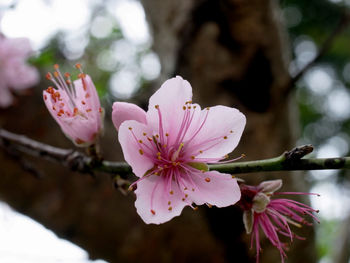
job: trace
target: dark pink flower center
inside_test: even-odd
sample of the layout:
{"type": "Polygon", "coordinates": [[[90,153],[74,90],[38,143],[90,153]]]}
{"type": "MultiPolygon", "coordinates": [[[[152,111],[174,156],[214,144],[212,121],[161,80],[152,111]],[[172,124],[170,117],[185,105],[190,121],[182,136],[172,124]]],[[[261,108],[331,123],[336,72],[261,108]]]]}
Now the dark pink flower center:
{"type": "MultiPolygon", "coordinates": [[[[135,141],[139,147],[139,154],[149,159],[154,163],[154,167],[150,170],[141,178],[132,185],[134,185],[138,182],[153,175],[162,176],[165,181],[167,186],[164,190],[166,194],[174,195],[174,191],[171,187],[173,180],[178,185],[183,194],[182,201],[187,202],[191,206],[191,202],[187,200],[188,194],[186,191],[195,191],[197,187],[193,181],[192,176],[198,176],[198,174],[206,172],[204,163],[216,163],[228,156],[224,156],[216,158],[202,158],[200,155],[211,149],[226,140],[227,140],[229,135],[233,133],[233,130],[228,131],[227,135],[205,139],[198,142],[194,143],[194,139],[200,134],[207,120],[211,108],[206,108],[206,114],[200,122],[197,128],[191,126],[194,122],[195,117],[200,118],[195,114],[199,114],[197,106],[188,101],[183,106],[183,117],[179,128],[176,134],[171,134],[172,131],[165,130],[162,112],[159,105],[155,105],[158,115],[158,132],[150,134],[143,132],[141,138],[136,136],[131,126],[129,129],[135,141]]],[[[202,177],[205,182],[210,183],[211,179],[208,177],[202,177]]],[[[171,203],[169,200],[169,211],[172,211],[171,203]]],[[[155,212],[152,208],[150,213],[155,214],[155,212]]]]}

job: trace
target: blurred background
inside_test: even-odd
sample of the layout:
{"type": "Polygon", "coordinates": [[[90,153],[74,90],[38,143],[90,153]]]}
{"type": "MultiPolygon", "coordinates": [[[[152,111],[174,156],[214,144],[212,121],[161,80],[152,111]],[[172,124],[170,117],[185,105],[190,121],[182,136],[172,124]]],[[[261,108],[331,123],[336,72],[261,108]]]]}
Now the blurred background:
{"type": "MultiPolygon", "coordinates": [[[[85,72],[92,77],[106,112],[105,134],[102,140],[102,149],[105,159],[123,161],[116,133],[110,121],[111,105],[115,100],[133,102],[146,109],[149,97],[165,79],[179,74],[190,81],[194,90],[194,100],[205,106],[221,104],[238,108],[247,116],[247,128],[235,155],[246,154],[246,160],[274,157],[298,145],[313,144],[316,150],[309,157],[336,157],[349,155],[350,117],[350,0],[283,0],[279,1],[201,0],[161,1],[150,0],[0,0],[0,32],[8,38],[29,37],[34,52],[29,61],[44,76],[56,63],[75,77],[78,73],[73,64],[82,63],[85,72]]],[[[133,205],[134,197],[131,193],[126,197],[113,187],[113,178],[106,175],[91,176],[68,172],[66,168],[29,157],[19,157],[0,152],[0,197],[4,202],[0,207],[0,262],[234,262],[255,262],[254,252],[249,250],[249,237],[244,233],[240,211],[234,208],[216,209],[201,208],[196,213],[186,208],[182,216],[160,226],[147,226],[139,218],[133,205]],[[34,168],[30,171],[24,169],[28,161],[34,168]],[[33,222],[27,215],[43,225],[33,222]],[[20,213],[14,212],[7,204],[20,213]]],[[[350,263],[350,171],[326,170],[301,173],[283,173],[242,175],[243,179],[255,184],[270,178],[283,178],[285,191],[302,191],[319,193],[322,197],[311,197],[311,204],[319,213],[321,224],[315,226],[315,231],[306,228],[302,234],[308,240],[292,243],[287,262],[350,263]]],[[[0,110],[0,126],[7,129],[55,146],[69,148],[73,147],[49,115],[42,101],[42,92],[49,84],[43,77],[38,85],[24,92],[16,93],[15,105],[0,110]]],[[[263,242],[262,262],[279,262],[279,253],[267,242],[263,242]]]]}

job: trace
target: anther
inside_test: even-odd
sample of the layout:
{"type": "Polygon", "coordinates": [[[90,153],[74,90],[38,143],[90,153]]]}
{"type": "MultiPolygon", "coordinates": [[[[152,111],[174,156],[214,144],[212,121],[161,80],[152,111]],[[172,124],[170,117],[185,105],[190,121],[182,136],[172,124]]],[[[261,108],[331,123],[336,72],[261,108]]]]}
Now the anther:
{"type": "Polygon", "coordinates": [[[229,137],[225,136],[222,138],[226,139],[229,137]]]}
{"type": "Polygon", "coordinates": [[[170,212],[172,209],[171,205],[168,209],[170,212]]]}
{"type": "Polygon", "coordinates": [[[82,64],[78,63],[74,66],[78,69],[81,69],[81,65],[82,64]]]}
{"type": "Polygon", "coordinates": [[[84,106],[86,104],[85,101],[82,100],[81,102],[84,106]]]}
{"type": "Polygon", "coordinates": [[[167,133],[165,133],[165,136],[168,137],[170,135],[167,133]]]}
{"type": "Polygon", "coordinates": [[[158,109],[159,109],[159,105],[155,105],[155,108],[158,109]]]}
{"type": "Polygon", "coordinates": [[[91,112],[93,110],[89,108],[90,109],[86,109],[86,112],[91,112]]]}
{"type": "MultiPolygon", "coordinates": [[[[84,73],[80,73],[79,75],[78,73],[78,78],[83,79],[84,79],[86,75],[84,73]]],[[[84,90],[85,90],[85,89],[84,88],[84,90]]]]}
{"type": "Polygon", "coordinates": [[[144,153],[142,149],[139,149],[139,152],[142,156],[144,153]]]}
{"type": "Polygon", "coordinates": [[[156,214],[154,210],[151,209],[150,211],[154,216],[156,214]]]}
{"type": "Polygon", "coordinates": [[[247,156],[245,154],[241,154],[242,159],[243,158],[247,156]]]}
{"type": "Polygon", "coordinates": [[[189,197],[188,196],[188,194],[185,194],[185,198],[189,197]]]}
{"type": "Polygon", "coordinates": [[[185,201],[185,198],[182,198],[182,201],[185,201]]]}
{"type": "Polygon", "coordinates": [[[230,129],[230,133],[233,133],[232,129],[231,131],[230,129]]]}
{"type": "Polygon", "coordinates": [[[211,181],[210,178],[206,177],[208,178],[205,178],[206,183],[207,182],[210,182],[211,181]]]}
{"type": "Polygon", "coordinates": [[[186,110],[186,106],[183,106],[183,110],[186,110]]]}
{"type": "Polygon", "coordinates": [[[88,93],[86,93],[85,98],[89,98],[90,96],[90,94],[88,93]]]}
{"type": "Polygon", "coordinates": [[[184,186],[184,190],[187,190],[189,188],[185,187],[184,186]]]}
{"type": "Polygon", "coordinates": [[[52,79],[52,75],[49,71],[46,75],[46,79],[51,80],[52,79]]]}
{"type": "Polygon", "coordinates": [[[144,132],[143,131],[143,136],[146,136],[148,134],[144,132]]]}
{"type": "Polygon", "coordinates": [[[198,152],[202,154],[204,152],[201,150],[198,152]]]}
{"type": "Polygon", "coordinates": [[[233,179],[237,178],[233,175],[231,175],[232,179],[233,179]]]}
{"type": "Polygon", "coordinates": [[[132,127],[127,128],[130,130],[132,130],[132,127]]]}
{"type": "Polygon", "coordinates": [[[54,67],[56,70],[59,69],[59,65],[58,64],[54,64],[54,67]]]}
{"type": "Polygon", "coordinates": [[[54,88],[51,86],[46,89],[46,90],[49,94],[53,94],[54,92],[54,88]]]}
{"type": "Polygon", "coordinates": [[[137,141],[142,144],[144,142],[141,140],[137,141]]]}
{"type": "Polygon", "coordinates": [[[195,158],[195,156],[191,156],[191,159],[194,160],[195,158]]]}
{"type": "Polygon", "coordinates": [[[79,138],[78,138],[74,141],[78,144],[81,144],[85,142],[81,139],[79,138]]]}
{"type": "Polygon", "coordinates": [[[168,201],[168,205],[172,204],[171,203],[171,201],[168,201]]]}
{"type": "Polygon", "coordinates": [[[193,189],[192,187],[192,191],[195,191],[194,187],[193,189]]]}
{"type": "Polygon", "coordinates": [[[175,193],[171,190],[169,193],[172,195],[175,193]]]}

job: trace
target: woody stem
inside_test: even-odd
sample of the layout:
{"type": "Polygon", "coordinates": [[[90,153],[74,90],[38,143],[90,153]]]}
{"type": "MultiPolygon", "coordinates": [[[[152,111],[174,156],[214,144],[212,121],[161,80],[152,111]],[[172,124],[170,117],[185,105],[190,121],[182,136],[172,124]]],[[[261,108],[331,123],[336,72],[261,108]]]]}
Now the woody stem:
{"type": "MultiPolygon", "coordinates": [[[[15,134],[0,128],[0,146],[6,151],[14,151],[50,161],[59,163],[73,170],[85,173],[103,172],[114,175],[117,174],[122,178],[126,179],[128,175],[132,173],[131,167],[127,164],[123,162],[114,162],[98,159],[93,156],[88,156],[72,149],[63,149],[39,142],[22,135],[15,134]]],[[[232,174],[238,174],[258,172],[286,171],[299,170],[313,170],[336,169],[350,169],[350,157],[328,158],[312,158],[304,159],[303,157],[314,150],[311,145],[304,145],[288,151],[277,157],[269,159],[251,161],[209,165],[209,169],[232,174]]]]}

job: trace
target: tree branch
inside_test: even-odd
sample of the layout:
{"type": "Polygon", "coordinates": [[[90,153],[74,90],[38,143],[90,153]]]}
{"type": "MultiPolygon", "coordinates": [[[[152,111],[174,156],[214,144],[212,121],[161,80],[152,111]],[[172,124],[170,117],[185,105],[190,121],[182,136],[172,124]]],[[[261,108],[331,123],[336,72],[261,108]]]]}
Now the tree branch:
{"type": "MultiPolygon", "coordinates": [[[[15,134],[0,128],[0,145],[6,149],[10,146],[20,152],[51,161],[59,163],[75,171],[85,173],[102,172],[110,174],[116,174],[120,176],[114,179],[126,179],[128,174],[132,173],[131,167],[127,164],[123,162],[114,162],[103,160],[96,160],[80,152],[69,149],[65,149],[54,147],[28,138],[25,136],[15,134]]],[[[277,157],[268,159],[244,162],[240,162],[221,164],[215,164],[209,165],[209,169],[232,174],[237,174],[257,172],[280,171],[305,170],[343,169],[350,169],[350,157],[330,158],[315,158],[303,159],[303,157],[313,151],[312,145],[304,145],[288,151],[277,157]]],[[[118,181],[116,185],[121,184],[118,181]]]]}
{"type": "Polygon", "coordinates": [[[320,50],[313,60],[311,61],[294,76],[292,77],[287,90],[286,91],[287,94],[292,90],[295,84],[304,74],[307,71],[318,62],[323,55],[331,48],[333,43],[337,36],[343,32],[348,26],[350,22],[350,12],[346,9],[345,9],[336,27],[333,31],[324,42],[320,50]]]}
{"type": "Polygon", "coordinates": [[[228,173],[235,174],[269,171],[281,171],[304,170],[314,170],[337,169],[350,169],[350,157],[330,158],[315,158],[303,159],[301,158],[313,151],[312,145],[306,145],[298,147],[286,152],[279,156],[274,158],[261,160],[223,164],[209,165],[210,169],[228,173]]]}
{"type": "Polygon", "coordinates": [[[113,174],[117,174],[125,178],[126,175],[131,173],[131,167],[123,162],[113,162],[96,159],[88,156],[78,151],[71,149],[64,149],[48,145],[31,139],[25,136],[12,133],[0,128],[0,145],[7,150],[11,145],[11,149],[36,157],[62,164],[72,170],[84,173],[90,173],[97,171],[113,174]]]}

